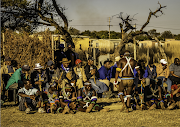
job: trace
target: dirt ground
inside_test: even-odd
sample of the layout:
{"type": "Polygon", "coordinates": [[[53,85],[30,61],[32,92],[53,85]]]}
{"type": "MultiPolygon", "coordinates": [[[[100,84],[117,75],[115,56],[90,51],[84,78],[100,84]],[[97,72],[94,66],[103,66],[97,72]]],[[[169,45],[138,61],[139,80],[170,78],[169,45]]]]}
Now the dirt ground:
{"type": "Polygon", "coordinates": [[[90,113],[78,112],[75,114],[47,114],[49,113],[40,114],[35,112],[32,114],[26,114],[25,112],[21,111],[18,110],[18,106],[13,106],[13,102],[10,103],[6,102],[2,108],[1,106],[1,126],[4,127],[25,127],[23,126],[30,127],[52,127],[57,126],[55,127],[64,126],[84,126],[88,127],[90,126],[97,127],[101,126],[105,127],[128,126],[135,127],[133,126],[143,127],[147,126],[154,127],[160,126],[167,127],[176,126],[180,126],[180,109],[172,110],[164,110],[158,109],[151,111],[146,110],[142,111],[138,110],[127,113],[123,112],[120,112],[120,108],[122,107],[122,103],[121,103],[119,98],[107,99],[102,98],[98,100],[98,103],[103,106],[106,107],[110,108],[110,112],[92,112],[90,113]]]}

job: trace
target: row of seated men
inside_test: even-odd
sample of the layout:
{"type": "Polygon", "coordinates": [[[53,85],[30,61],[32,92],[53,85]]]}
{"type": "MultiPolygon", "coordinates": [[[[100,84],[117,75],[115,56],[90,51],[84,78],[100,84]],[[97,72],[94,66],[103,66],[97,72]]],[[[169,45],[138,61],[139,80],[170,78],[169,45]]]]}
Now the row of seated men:
{"type": "MultiPolygon", "coordinates": [[[[116,57],[115,61],[116,61],[115,65],[111,67],[110,66],[109,61],[105,61],[103,66],[97,71],[97,69],[93,64],[93,59],[92,57],[88,59],[88,64],[84,67],[81,66],[81,60],[76,60],[76,65],[74,68],[70,67],[68,67],[68,63],[72,62],[65,58],[61,61],[61,67],[57,68],[57,70],[54,70],[53,64],[52,60],[47,63],[48,67],[47,67],[46,71],[43,71],[42,67],[40,64],[36,64],[35,70],[31,73],[31,82],[33,86],[37,88],[40,86],[43,88],[43,91],[47,91],[50,86],[52,87],[57,86],[57,90],[58,88],[60,90],[66,86],[64,85],[68,83],[76,87],[77,92],[79,89],[83,87],[83,82],[89,80],[93,89],[98,93],[104,93],[104,95],[108,94],[108,85],[111,78],[111,82],[115,81],[115,77],[117,65],[120,59],[120,57],[116,57]]],[[[169,72],[171,73],[171,79],[176,82],[172,84],[177,86],[179,79],[177,76],[179,71],[178,70],[179,64],[178,59],[175,59],[175,63],[170,66],[170,71],[169,71],[169,67],[167,67],[167,63],[166,61],[162,59],[160,64],[156,67],[151,63],[146,67],[145,68],[142,61],[138,62],[140,73],[138,73],[134,67],[134,74],[135,80],[134,78],[135,89],[136,93],[140,91],[138,85],[140,80],[141,81],[145,82],[146,80],[144,92],[145,95],[144,100],[146,101],[148,95],[148,91],[146,86],[150,86],[150,84],[154,84],[155,83],[151,83],[157,79],[161,80],[162,84],[160,85],[163,89],[163,81],[167,82],[167,90],[165,89],[166,94],[167,93],[171,93],[171,90],[172,86],[171,82],[168,78],[169,76],[169,72]]],[[[23,87],[23,83],[19,82],[23,80],[18,80],[17,77],[21,77],[21,79],[29,77],[27,71],[29,71],[29,66],[25,65],[21,67],[23,68],[18,69],[19,71],[16,70],[16,72],[10,79],[7,84],[6,89],[11,88],[19,88],[23,87]]],[[[149,88],[149,93],[154,95],[154,92],[158,91],[159,87],[160,86],[156,87],[153,87],[153,90],[149,88]]],[[[120,77],[117,80],[121,81],[120,77]]],[[[175,106],[175,103],[171,103],[174,104],[175,106]]],[[[159,96],[161,96],[160,93],[159,96]]],[[[149,107],[151,106],[150,104],[149,107]]]]}

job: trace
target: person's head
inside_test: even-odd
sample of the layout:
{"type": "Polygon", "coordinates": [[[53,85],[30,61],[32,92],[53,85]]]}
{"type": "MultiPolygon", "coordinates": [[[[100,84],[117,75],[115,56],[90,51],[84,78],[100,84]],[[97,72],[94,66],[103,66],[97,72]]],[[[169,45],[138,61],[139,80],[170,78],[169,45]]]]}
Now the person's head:
{"type": "Polygon", "coordinates": [[[11,64],[11,58],[9,57],[5,57],[5,64],[10,66],[11,64]]]}
{"type": "Polygon", "coordinates": [[[23,65],[22,68],[22,73],[24,73],[24,74],[29,72],[30,68],[28,65],[23,65]]]}
{"type": "Polygon", "coordinates": [[[177,65],[178,65],[179,58],[175,58],[174,60],[174,64],[177,65]]]}
{"type": "Polygon", "coordinates": [[[130,57],[130,52],[131,51],[127,50],[124,52],[124,56],[126,57],[130,57]]]}
{"type": "Polygon", "coordinates": [[[72,49],[72,45],[70,44],[68,44],[68,49],[72,49]]]}
{"type": "Polygon", "coordinates": [[[93,61],[94,61],[93,57],[89,57],[88,60],[88,65],[92,66],[93,65],[93,61]]]}
{"type": "Polygon", "coordinates": [[[32,85],[29,79],[23,79],[23,83],[25,88],[28,89],[32,88],[32,85]]]}
{"type": "Polygon", "coordinates": [[[79,68],[81,68],[81,63],[83,62],[79,59],[78,58],[75,62],[76,66],[79,68]]]}
{"type": "Polygon", "coordinates": [[[88,81],[87,80],[84,84],[86,90],[89,91],[90,91],[92,87],[90,82],[88,81]]]}
{"type": "Polygon", "coordinates": [[[52,62],[51,60],[47,62],[47,65],[51,70],[54,69],[54,65],[53,60],[52,62]]]}
{"type": "Polygon", "coordinates": [[[68,69],[69,63],[72,61],[67,59],[68,58],[63,58],[62,61],[60,61],[66,69],[67,67],[68,69]]]}
{"type": "Polygon", "coordinates": [[[66,83],[65,86],[65,91],[68,92],[72,92],[72,85],[68,83],[66,83]]]}
{"type": "Polygon", "coordinates": [[[167,61],[165,59],[161,59],[160,62],[162,66],[167,66],[167,61]]]}
{"type": "Polygon", "coordinates": [[[53,94],[53,89],[50,87],[49,86],[48,91],[50,94],[53,94]]]}
{"type": "Polygon", "coordinates": [[[104,62],[104,66],[107,70],[108,69],[111,67],[110,64],[111,61],[107,60],[105,61],[104,62]]]}
{"type": "Polygon", "coordinates": [[[40,64],[41,63],[37,63],[36,62],[35,67],[34,69],[39,73],[43,72],[42,71],[42,67],[43,68],[40,64]]]}

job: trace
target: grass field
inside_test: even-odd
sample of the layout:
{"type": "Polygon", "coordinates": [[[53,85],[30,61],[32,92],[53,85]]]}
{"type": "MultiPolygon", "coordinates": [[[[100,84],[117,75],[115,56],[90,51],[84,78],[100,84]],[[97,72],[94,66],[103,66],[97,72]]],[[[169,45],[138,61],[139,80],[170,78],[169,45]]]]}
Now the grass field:
{"type": "Polygon", "coordinates": [[[1,126],[4,127],[25,127],[23,126],[30,127],[52,127],[67,126],[88,127],[92,126],[103,127],[112,127],[123,126],[121,127],[128,126],[135,127],[133,126],[143,127],[147,126],[151,127],[164,126],[162,127],[180,126],[180,109],[172,110],[164,110],[158,109],[150,111],[146,110],[142,111],[138,110],[127,113],[123,112],[120,112],[120,108],[122,107],[122,103],[121,103],[119,98],[105,99],[103,98],[98,100],[98,103],[103,106],[106,107],[110,108],[110,112],[92,112],[90,113],[78,112],[75,114],[46,114],[48,113],[40,114],[35,112],[32,114],[27,114],[24,112],[18,110],[18,106],[12,106],[13,102],[8,103],[8,102],[4,103],[4,105],[1,109],[1,126]]]}

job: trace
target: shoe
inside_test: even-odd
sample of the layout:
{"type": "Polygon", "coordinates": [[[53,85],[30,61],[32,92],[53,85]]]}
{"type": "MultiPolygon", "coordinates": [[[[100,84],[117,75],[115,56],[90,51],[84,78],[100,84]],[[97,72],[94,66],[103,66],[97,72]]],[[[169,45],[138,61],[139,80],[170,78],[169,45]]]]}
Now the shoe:
{"type": "Polygon", "coordinates": [[[92,109],[94,107],[93,104],[91,104],[87,107],[86,112],[87,113],[89,113],[92,109]]]}
{"type": "Polygon", "coordinates": [[[165,107],[163,102],[160,102],[161,109],[165,109],[165,107]]]}
{"type": "Polygon", "coordinates": [[[170,110],[175,108],[176,104],[177,103],[173,103],[166,109],[169,109],[170,110]]]}
{"type": "Polygon", "coordinates": [[[70,112],[70,108],[66,105],[62,113],[63,114],[69,113],[70,112]]]}
{"type": "Polygon", "coordinates": [[[156,104],[155,103],[147,110],[152,110],[156,109],[156,104]]]}
{"type": "Polygon", "coordinates": [[[44,109],[40,107],[39,109],[38,107],[38,113],[45,113],[44,109]]]}
{"type": "Polygon", "coordinates": [[[107,112],[111,109],[109,108],[105,108],[101,110],[99,111],[101,112],[107,112]]]}
{"type": "Polygon", "coordinates": [[[27,108],[25,111],[26,114],[29,114],[30,112],[30,108],[27,108]]]}

